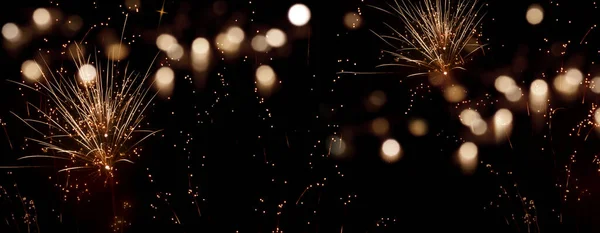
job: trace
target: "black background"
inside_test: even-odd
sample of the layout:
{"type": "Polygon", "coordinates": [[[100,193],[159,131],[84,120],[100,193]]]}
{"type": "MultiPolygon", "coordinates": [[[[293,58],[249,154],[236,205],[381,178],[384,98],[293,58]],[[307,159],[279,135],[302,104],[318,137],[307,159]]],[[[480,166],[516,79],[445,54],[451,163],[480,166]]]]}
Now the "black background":
{"type": "MultiPolygon", "coordinates": [[[[284,232],[398,232],[402,231],[489,232],[529,232],[523,220],[525,210],[537,219],[530,227],[531,232],[598,232],[597,166],[590,163],[597,152],[598,138],[593,132],[587,141],[567,135],[587,114],[596,97],[587,90],[586,101],[567,102],[552,97],[552,106],[568,108],[553,118],[553,128],[536,131],[523,101],[520,106],[510,104],[493,87],[493,80],[500,74],[511,75],[526,94],[533,79],[545,78],[549,84],[559,68],[574,66],[594,76],[598,52],[597,29],[591,30],[582,46],[579,42],[598,19],[594,3],[590,1],[485,1],[482,42],[486,44],[485,53],[476,53],[464,70],[450,75],[469,90],[467,98],[487,105],[476,106],[483,117],[490,118],[498,108],[510,108],[515,116],[511,142],[498,144],[479,142],[479,158],[482,162],[474,176],[463,175],[455,161],[455,152],[464,140],[475,140],[458,120],[458,113],[467,106],[447,103],[438,87],[429,87],[411,96],[416,87],[429,85],[426,77],[405,78],[416,71],[412,68],[376,69],[376,65],[392,61],[388,56],[380,59],[381,49],[390,49],[369,30],[386,33],[383,22],[402,27],[399,20],[366,5],[385,6],[385,1],[303,1],[312,11],[309,27],[295,28],[287,21],[287,11],[294,1],[227,1],[228,11],[219,17],[212,11],[213,1],[165,1],[165,15],[158,24],[162,1],[142,0],[141,12],[129,15],[125,34],[140,34],[143,38],[132,46],[128,61],[136,70],[144,71],[158,52],[154,42],[159,33],[171,33],[187,48],[197,36],[207,37],[212,42],[217,34],[232,25],[239,25],[247,34],[240,56],[222,61],[216,53],[204,87],[192,84],[184,76],[196,77],[183,62],[167,61],[163,52],[149,69],[155,70],[162,64],[172,64],[177,73],[175,89],[170,99],[157,99],[146,119],[152,129],[165,129],[160,135],[145,142],[142,155],[134,165],[122,164],[117,175],[119,184],[112,188],[102,178],[82,172],[71,175],[90,186],[91,193],[77,202],[70,193],[66,201],[57,184],[65,184],[64,175],[55,173],[59,165],[50,161],[15,161],[19,157],[38,151],[33,148],[21,150],[25,136],[35,135],[9,112],[25,113],[25,100],[39,97],[26,91],[23,97],[15,84],[1,82],[1,118],[8,134],[0,138],[1,161],[4,166],[51,164],[50,168],[24,169],[6,169],[0,180],[8,195],[2,195],[0,232],[27,232],[22,220],[25,211],[17,195],[34,201],[41,232],[109,232],[115,215],[132,223],[123,232],[237,232],[272,232],[278,228],[284,232]],[[368,130],[370,121],[385,116],[391,123],[390,135],[402,144],[403,156],[396,164],[386,164],[378,157],[382,139],[372,135],[368,130]],[[288,45],[267,55],[252,52],[248,42],[256,30],[264,30],[272,27],[282,28],[288,35],[288,45]],[[261,105],[254,90],[254,71],[261,64],[270,64],[283,84],[261,105]],[[567,202],[561,201],[562,192],[555,185],[565,183],[564,166],[575,149],[579,157],[571,175],[578,178],[578,187],[591,191],[578,202],[576,194],[570,194],[567,202]],[[341,135],[351,150],[345,159],[327,157],[331,135],[341,135]],[[413,137],[407,130],[408,119],[422,117],[429,122],[429,133],[423,137],[413,137]],[[533,3],[539,3],[545,9],[545,18],[541,25],[531,26],[525,19],[526,9],[533,3]],[[385,91],[388,100],[380,110],[368,111],[364,101],[375,90],[385,91]],[[344,14],[358,9],[362,12],[363,24],[360,30],[347,30],[342,22],[344,14]],[[555,56],[545,52],[555,44],[569,44],[564,56],[555,56]],[[341,70],[363,72],[394,71],[390,74],[338,74],[341,70]],[[198,195],[200,214],[188,192],[190,186],[198,195]],[[518,200],[523,197],[535,201],[536,212],[518,200]],[[513,201],[506,201],[499,186],[505,187],[513,201]],[[124,200],[133,205],[127,212],[120,207],[124,200]],[[485,164],[491,164],[498,175],[489,172],[485,164]],[[176,214],[182,224],[171,221],[176,214]],[[278,205],[284,203],[279,216],[278,205]],[[149,172],[155,182],[149,183],[149,172]]],[[[52,55],[45,55],[51,66],[72,66],[67,56],[56,55],[69,39],[81,39],[89,27],[111,18],[109,27],[120,33],[124,19],[120,1],[59,1],[59,8],[65,15],[78,14],[85,24],[77,35],[66,37],[56,28],[47,34],[37,36],[19,50],[4,49],[0,55],[3,80],[20,80],[20,63],[52,49],[52,55]]],[[[56,7],[56,2],[21,0],[5,6],[0,22],[30,23],[31,14],[37,7],[56,7]]],[[[87,41],[95,45],[97,29],[92,29],[87,41]]]]}

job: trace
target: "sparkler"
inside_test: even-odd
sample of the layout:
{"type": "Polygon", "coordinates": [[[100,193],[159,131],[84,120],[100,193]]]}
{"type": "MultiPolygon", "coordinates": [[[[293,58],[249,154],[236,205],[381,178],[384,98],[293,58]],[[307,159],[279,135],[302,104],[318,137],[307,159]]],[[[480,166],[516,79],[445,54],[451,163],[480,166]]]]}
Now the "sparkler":
{"type": "MultiPolygon", "coordinates": [[[[64,76],[63,73],[42,72],[42,79],[32,85],[19,82],[13,82],[33,90],[47,98],[48,107],[37,106],[29,102],[26,104],[39,112],[40,119],[24,118],[15,113],[11,112],[28,126],[41,135],[41,138],[26,138],[38,143],[46,154],[24,156],[19,159],[37,159],[44,158],[66,160],[72,162],[58,172],[84,169],[96,169],[100,175],[105,174],[112,178],[115,164],[122,162],[133,163],[130,158],[134,155],[139,155],[139,150],[136,146],[144,140],[160,131],[145,130],[141,126],[145,111],[156,95],[149,95],[149,88],[145,87],[144,83],[149,76],[149,70],[143,75],[133,72],[128,72],[127,66],[122,74],[118,69],[114,61],[108,61],[104,72],[90,63],[90,57],[86,59],[81,50],[78,46],[75,54],[71,54],[74,58],[78,69],[79,79],[64,76]],[[44,129],[48,129],[48,133],[44,133],[44,129]]],[[[103,67],[100,63],[96,62],[98,68],[103,67]]]]}
{"type": "MultiPolygon", "coordinates": [[[[374,7],[387,13],[398,16],[405,28],[405,33],[401,33],[389,24],[383,23],[393,31],[393,35],[382,35],[374,33],[395,50],[385,52],[395,57],[397,61],[404,61],[409,64],[384,64],[379,66],[402,66],[421,67],[447,75],[452,69],[463,69],[464,59],[483,47],[476,40],[478,27],[483,17],[480,13],[482,7],[478,5],[478,0],[425,0],[417,3],[407,0],[395,0],[395,5],[388,4],[393,11],[389,11],[378,7],[374,7]],[[402,43],[400,47],[391,42],[402,43]],[[463,56],[466,49],[472,50],[463,56]],[[457,3],[454,7],[453,2],[457,3]]],[[[425,75],[427,72],[413,74],[408,76],[425,75]]]]}

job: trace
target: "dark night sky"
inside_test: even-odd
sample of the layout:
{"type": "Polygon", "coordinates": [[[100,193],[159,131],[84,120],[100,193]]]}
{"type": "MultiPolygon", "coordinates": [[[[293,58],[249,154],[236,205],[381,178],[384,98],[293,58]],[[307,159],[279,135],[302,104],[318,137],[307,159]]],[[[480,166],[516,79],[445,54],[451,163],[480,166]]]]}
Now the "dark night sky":
{"type": "MultiPolygon", "coordinates": [[[[552,134],[546,128],[536,132],[526,110],[512,106],[494,88],[494,79],[501,74],[512,76],[527,94],[531,82],[546,71],[548,84],[561,66],[576,66],[593,76],[598,69],[592,63],[598,60],[598,32],[594,29],[586,36],[587,46],[579,43],[589,29],[597,23],[597,11],[591,1],[485,0],[482,41],[486,44],[485,54],[479,52],[466,64],[467,71],[453,71],[452,76],[469,90],[467,99],[494,104],[479,108],[483,117],[490,118],[498,108],[512,108],[515,125],[509,143],[479,143],[479,159],[484,162],[472,176],[463,175],[455,161],[455,153],[464,140],[475,140],[460,123],[455,105],[446,102],[440,89],[433,86],[411,97],[416,87],[429,85],[426,77],[405,78],[415,71],[411,68],[378,69],[374,66],[391,61],[389,57],[380,58],[381,50],[389,48],[369,30],[385,33],[384,21],[401,28],[401,22],[365,5],[385,6],[385,1],[359,0],[301,1],[311,9],[312,17],[308,27],[296,29],[287,21],[287,10],[295,1],[282,0],[226,1],[229,10],[219,17],[212,12],[213,1],[167,0],[160,27],[158,21],[162,0],[142,0],[141,12],[129,16],[125,34],[141,34],[143,39],[132,46],[128,61],[137,71],[144,71],[157,53],[155,38],[161,33],[171,33],[183,44],[189,46],[196,37],[206,37],[212,42],[217,34],[233,24],[243,27],[248,42],[255,31],[278,27],[287,32],[288,45],[267,55],[253,52],[247,42],[240,57],[221,60],[215,56],[204,87],[199,88],[183,78],[187,75],[194,76],[188,67],[176,67],[177,62],[170,62],[176,72],[176,84],[171,100],[156,99],[147,119],[151,128],[164,130],[160,135],[145,142],[142,155],[133,165],[125,164],[120,168],[118,186],[104,185],[104,179],[84,172],[71,175],[86,181],[93,191],[79,202],[71,198],[64,202],[56,185],[65,183],[64,175],[56,175],[56,162],[31,162],[51,167],[34,169],[8,169],[0,175],[0,183],[10,195],[0,197],[0,232],[27,232],[26,227],[18,218],[24,214],[18,195],[34,200],[40,232],[109,232],[115,214],[132,223],[123,232],[154,232],[161,228],[173,232],[272,232],[278,228],[284,232],[370,232],[433,231],[456,232],[529,232],[522,219],[524,210],[519,200],[501,201],[501,208],[489,208],[490,201],[497,203],[500,186],[508,188],[508,196],[519,194],[535,202],[537,220],[541,232],[598,232],[598,167],[590,162],[598,151],[598,136],[593,133],[587,141],[566,135],[585,116],[597,96],[587,93],[585,103],[554,100],[553,105],[568,109],[554,118],[552,134]],[[368,131],[370,122],[377,117],[386,117],[392,126],[388,135],[402,144],[403,156],[396,164],[385,164],[378,155],[382,140],[368,131]],[[582,189],[588,189],[592,194],[575,203],[572,195],[567,203],[561,201],[562,192],[554,185],[565,181],[564,165],[575,149],[579,157],[573,171],[582,189]],[[254,71],[260,64],[269,64],[283,83],[263,104],[259,104],[254,89],[254,71]],[[352,148],[344,159],[320,156],[327,153],[330,139],[335,131],[352,148]],[[533,27],[525,19],[525,12],[531,3],[539,3],[546,10],[543,24],[533,27]],[[359,8],[365,21],[360,30],[350,31],[343,26],[343,15],[359,8]],[[406,125],[413,117],[424,118],[429,124],[429,133],[422,137],[411,136],[406,125]],[[377,89],[387,95],[387,103],[378,111],[368,111],[364,101],[377,89]],[[539,52],[570,41],[565,56],[554,56],[539,52]],[[356,75],[335,73],[341,71],[394,71],[390,74],[356,75]],[[187,191],[198,192],[200,215],[187,191]],[[485,166],[489,162],[501,175],[490,175],[485,166]],[[121,207],[125,200],[133,206],[126,211],[121,207]],[[182,224],[173,224],[174,212],[182,224]],[[149,172],[155,182],[149,183],[149,172]],[[516,221],[509,220],[514,212],[516,221]]],[[[70,38],[63,36],[58,29],[35,38],[20,50],[1,49],[0,64],[4,80],[20,80],[19,68],[24,60],[37,56],[39,48],[57,50],[69,39],[80,39],[89,27],[111,17],[111,28],[120,32],[123,19],[121,1],[99,1],[97,10],[91,1],[58,1],[62,13],[80,15],[84,21],[82,31],[70,38]]],[[[16,85],[0,81],[0,119],[6,124],[9,139],[0,133],[1,165],[31,165],[15,159],[37,150],[21,150],[25,137],[34,134],[9,112],[26,112],[24,102],[35,95],[22,96],[16,85]]],[[[33,9],[52,6],[46,1],[20,0],[5,8],[0,23],[15,22],[20,25],[29,24],[33,9]]],[[[71,65],[65,56],[50,56],[50,66],[71,65]]],[[[89,36],[90,45],[96,43],[98,30],[94,29],[89,36]]],[[[161,53],[152,70],[165,63],[165,54],[161,53]]],[[[539,232],[534,223],[530,232],[539,232]]]]}

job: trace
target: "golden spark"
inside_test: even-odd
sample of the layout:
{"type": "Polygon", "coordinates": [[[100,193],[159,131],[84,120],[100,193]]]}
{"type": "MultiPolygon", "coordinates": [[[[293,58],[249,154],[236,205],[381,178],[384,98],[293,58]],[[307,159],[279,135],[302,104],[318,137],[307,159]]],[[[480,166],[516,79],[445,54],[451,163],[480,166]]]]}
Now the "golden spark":
{"type": "MultiPolygon", "coordinates": [[[[389,5],[392,10],[388,11],[378,7],[373,7],[385,12],[399,17],[404,25],[404,32],[384,23],[392,31],[392,35],[385,35],[375,34],[396,50],[385,52],[395,57],[397,61],[403,60],[408,64],[384,64],[379,66],[407,66],[423,68],[446,75],[453,69],[463,69],[464,59],[482,47],[477,40],[478,35],[477,29],[484,15],[479,14],[482,7],[478,5],[478,0],[425,0],[415,3],[409,0],[395,0],[395,5],[389,5]],[[400,42],[400,46],[392,42],[400,42]],[[468,54],[463,55],[466,49],[468,54]]],[[[413,74],[408,76],[423,75],[429,73],[427,72],[413,74]]]]}
{"type": "Polygon", "coordinates": [[[24,156],[18,159],[37,159],[41,158],[65,160],[68,164],[58,172],[85,169],[96,169],[100,175],[105,174],[112,178],[115,164],[121,162],[133,163],[131,158],[139,156],[138,144],[161,130],[155,131],[143,129],[141,124],[146,110],[156,95],[148,95],[150,89],[145,86],[145,82],[148,78],[150,69],[144,74],[129,72],[127,66],[122,73],[114,62],[107,62],[103,73],[101,62],[91,63],[89,58],[85,59],[80,47],[76,43],[77,49],[76,54],[70,54],[75,58],[78,69],[76,77],[65,77],[62,72],[42,72],[42,79],[33,84],[13,81],[12,82],[40,93],[42,97],[47,99],[47,105],[37,106],[28,101],[27,105],[35,109],[38,114],[39,118],[22,118],[17,113],[10,112],[42,136],[38,138],[26,138],[39,144],[44,154],[24,156]]]}
{"type": "Polygon", "coordinates": [[[165,1],[167,0],[163,0],[163,4],[161,9],[157,11],[160,15],[159,19],[159,23],[158,23],[160,26],[160,23],[164,14],[168,14],[168,12],[164,11],[165,1]]]}

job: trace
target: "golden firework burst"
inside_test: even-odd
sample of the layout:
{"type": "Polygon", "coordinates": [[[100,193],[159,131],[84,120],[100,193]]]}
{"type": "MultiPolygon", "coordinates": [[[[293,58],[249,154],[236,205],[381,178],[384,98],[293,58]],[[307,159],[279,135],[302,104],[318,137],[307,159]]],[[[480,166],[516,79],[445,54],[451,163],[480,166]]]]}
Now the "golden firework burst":
{"type": "MultiPolygon", "coordinates": [[[[395,51],[384,51],[395,57],[397,61],[403,61],[407,64],[384,64],[379,66],[407,66],[423,68],[446,75],[453,69],[463,69],[464,59],[482,47],[476,39],[478,35],[477,29],[483,17],[480,13],[482,7],[477,0],[423,0],[416,3],[410,0],[395,0],[393,5],[389,3],[390,11],[378,7],[374,7],[380,10],[399,17],[404,26],[404,30],[399,30],[386,23],[383,23],[394,33],[390,35],[382,35],[374,33],[389,45],[393,47],[395,51]]],[[[411,76],[427,74],[427,71],[410,75],[411,76]]]]}
{"type": "Polygon", "coordinates": [[[13,82],[40,93],[45,100],[43,105],[35,105],[30,102],[26,103],[29,107],[34,109],[38,118],[28,117],[22,117],[15,113],[11,112],[33,130],[42,136],[40,138],[26,138],[41,145],[44,154],[24,156],[19,159],[37,159],[42,158],[57,159],[70,161],[60,172],[81,169],[95,169],[101,174],[106,174],[112,177],[115,164],[121,162],[133,163],[131,157],[139,153],[138,145],[147,138],[159,132],[142,128],[142,122],[146,110],[157,94],[149,94],[150,90],[145,83],[149,76],[149,70],[144,74],[133,72],[129,72],[127,66],[122,73],[115,62],[110,60],[105,64],[104,71],[100,62],[90,62],[90,57],[86,59],[78,44],[75,54],[70,54],[74,59],[78,72],[73,76],[67,76],[60,72],[44,72],[51,69],[46,65],[46,70],[38,65],[43,77],[35,83],[13,82]]]}

